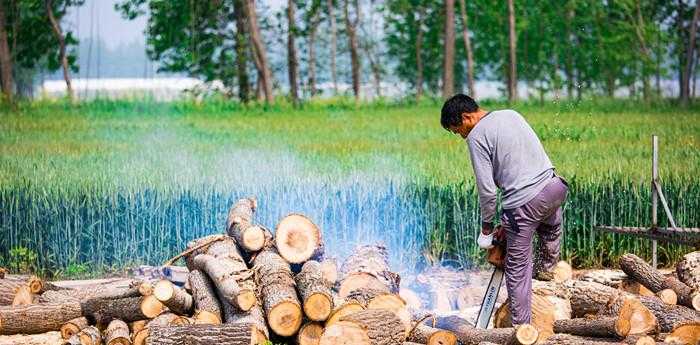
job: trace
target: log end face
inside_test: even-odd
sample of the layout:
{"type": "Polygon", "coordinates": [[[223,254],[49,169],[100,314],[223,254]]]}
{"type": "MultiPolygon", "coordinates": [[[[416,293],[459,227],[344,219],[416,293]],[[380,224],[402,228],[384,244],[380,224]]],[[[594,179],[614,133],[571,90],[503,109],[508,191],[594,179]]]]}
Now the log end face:
{"type": "Polygon", "coordinates": [[[195,321],[194,324],[221,324],[222,322],[220,316],[212,312],[204,310],[197,311],[194,317],[195,321]]]}
{"type": "Polygon", "coordinates": [[[142,345],[146,344],[146,338],[147,340],[149,334],[148,329],[149,328],[145,328],[141,330],[134,334],[133,339],[133,345],[142,345]]]}
{"type": "Polygon", "coordinates": [[[303,306],[304,312],[308,318],[314,321],[324,321],[328,318],[332,311],[332,302],[331,297],[327,295],[322,293],[316,293],[308,297],[303,306]]]}
{"type": "Polygon", "coordinates": [[[73,335],[77,334],[80,330],[78,326],[72,323],[67,323],[62,326],[61,325],[60,331],[62,339],[66,340],[70,339],[73,335]]]}
{"type": "Polygon", "coordinates": [[[518,343],[522,345],[529,345],[533,344],[538,341],[539,334],[536,328],[529,324],[523,324],[516,326],[513,337],[517,339],[518,343]]]}
{"type": "Polygon", "coordinates": [[[151,295],[143,297],[141,304],[141,312],[148,318],[153,318],[161,314],[164,308],[164,306],[155,296],[151,295]]]}
{"type": "Polygon", "coordinates": [[[700,311],[700,292],[696,292],[691,298],[691,304],[696,311],[700,311]]]}
{"type": "Polygon", "coordinates": [[[237,305],[240,309],[244,311],[250,311],[257,302],[257,300],[254,291],[248,290],[242,290],[236,297],[236,301],[237,305]]]}
{"type": "Polygon", "coordinates": [[[249,251],[257,251],[263,248],[265,241],[265,236],[264,231],[261,227],[257,226],[250,226],[241,234],[242,240],[242,246],[249,251]]]}
{"type": "Polygon", "coordinates": [[[639,338],[638,338],[634,345],[656,345],[656,341],[652,337],[648,336],[643,336],[639,338]]]}
{"type": "Polygon", "coordinates": [[[363,288],[372,289],[382,290],[388,292],[388,287],[371,274],[361,272],[359,273],[355,273],[348,276],[343,279],[339,287],[338,292],[339,297],[343,298],[347,297],[349,293],[357,289],[363,288]]]}
{"type": "Polygon", "coordinates": [[[273,307],[268,314],[268,323],[273,331],[277,334],[285,337],[294,335],[297,332],[301,325],[303,317],[301,309],[298,304],[290,302],[283,302],[273,307]]]}
{"type": "Polygon", "coordinates": [[[300,330],[297,336],[297,343],[300,345],[318,345],[324,330],[323,326],[315,322],[311,322],[304,325],[300,330]]]}
{"type": "Polygon", "coordinates": [[[326,328],[330,327],[330,326],[339,321],[341,317],[351,314],[358,311],[364,310],[364,307],[358,303],[354,302],[350,302],[352,303],[347,303],[339,307],[335,310],[331,314],[325,324],[326,328]]]}
{"type": "Polygon", "coordinates": [[[155,285],[152,291],[152,295],[156,297],[159,301],[164,302],[168,301],[173,297],[175,288],[171,282],[167,280],[159,280],[155,285]]]}
{"type": "Polygon", "coordinates": [[[275,234],[275,244],[281,256],[290,263],[302,263],[310,259],[321,245],[321,233],[319,228],[309,219],[304,216],[297,214],[291,214],[281,220],[277,227],[275,234]]]}
{"type": "Polygon", "coordinates": [[[457,345],[457,336],[453,332],[445,330],[439,330],[431,335],[428,339],[427,345],[457,345]]]}
{"type": "Polygon", "coordinates": [[[43,292],[44,286],[43,281],[39,278],[35,276],[31,276],[33,277],[30,277],[27,283],[28,283],[30,290],[31,293],[35,294],[39,294],[43,292]]]}
{"type": "Polygon", "coordinates": [[[358,325],[352,322],[340,321],[326,328],[323,333],[319,342],[319,345],[370,345],[371,342],[367,332],[358,325]]]}

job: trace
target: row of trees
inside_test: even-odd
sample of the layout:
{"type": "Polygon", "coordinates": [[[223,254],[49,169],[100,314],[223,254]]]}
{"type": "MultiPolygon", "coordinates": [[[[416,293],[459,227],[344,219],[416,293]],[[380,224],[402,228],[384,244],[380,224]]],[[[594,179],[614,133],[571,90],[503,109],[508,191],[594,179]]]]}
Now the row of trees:
{"type": "MultiPolygon", "coordinates": [[[[519,81],[543,98],[548,94],[558,97],[580,97],[587,92],[613,96],[621,87],[648,100],[659,95],[662,79],[677,79],[681,102],[688,102],[698,56],[696,28],[700,9],[693,0],[426,0],[289,0],[283,10],[275,11],[254,0],[123,0],[115,7],[128,19],[148,15],[147,46],[149,57],[158,63],[161,71],[182,73],[209,81],[221,81],[230,96],[245,102],[255,98],[273,103],[276,90],[287,89],[292,102],[316,95],[321,82],[330,83],[337,94],[341,80],[350,80],[354,97],[359,98],[361,85],[370,81],[379,96],[388,73],[410,85],[418,99],[426,93],[449,95],[464,88],[475,96],[475,80],[502,80],[504,93],[511,100],[517,100],[519,81]]],[[[23,71],[63,69],[70,96],[70,70],[76,68],[70,46],[76,43],[71,32],[62,32],[60,22],[69,7],[82,5],[82,0],[0,0],[0,61],[3,94],[11,100],[13,91],[20,88],[23,71]]]]}

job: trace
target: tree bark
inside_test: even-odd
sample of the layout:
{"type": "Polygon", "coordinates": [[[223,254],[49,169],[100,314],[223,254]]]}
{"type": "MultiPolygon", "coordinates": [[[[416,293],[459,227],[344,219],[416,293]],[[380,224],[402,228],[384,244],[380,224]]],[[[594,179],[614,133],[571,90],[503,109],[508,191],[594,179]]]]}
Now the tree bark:
{"type": "Polygon", "coordinates": [[[95,323],[104,326],[108,325],[112,320],[119,319],[126,322],[129,322],[148,319],[150,315],[146,315],[142,309],[142,303],[144,299],[148,299],[150,297],[131,297],[116,299],[93,299],[81,302],[82,314],[95,323]]]}
{"type": "Polygon", "coordinates": [[[246,33],[248,24],[246,18],[245,7],[244,0],[234,0],[234,15],[236,23],[235,43],[237,76],[238,82],[238,95],[241,102],[246,103],[250,98],[250,93],[249,78],[247,68],[248,47],[246,33]]]}
{"type": "MultiPolygon", "coordinates": [[[[480,329],[475,328],[463,322],[455,322],[459,318],[438,318],[436,320],[435,327],[446,330],[451,331],[456,335],[459,342],[464,345],[477,345],[482,342],[491,342],[501,344],[508,344],[516,330],[512,328],[480,329]]],[[[535,336],[536,341],[537,336],[535,336]]]]}
{"type": "Polygon", "coordinates": [[[700,291],[700,251],[696,251],[684,255],[683,260],[679,261],[676,266],[676,272],[679,279],[690,287],[696,290],[700,291]]]}
{"type": "Polygon", "coordinates": [[[189,323],[184,318],[174,314],[167,312],[159,315],[153,319],[148,322],[141,330],[133,330],[133,345],[144,345],[149,335],[149,328],[159,326],[180,325],[184,325],[189,323]]]}
{"type": "Polygon", "coordinates": [[[230,209],[228,215],[226,229],[227,234],[235,239],[239,247],[246,252],[250,253],[260,250],[263,246],[265,241],[263,229],[259,226],[252,224],[255,210],[257,206],[257,201],[253,198],[244,198],[237,201],[230,209]]]}
{"type": "Polygon", "coordinates": [[[700,322],[692,322],[694,323],[683,324],[676,326],[671,332],[664,340],[665,343],[684,344],[696,344],[700,343],[700,322]]]}
{"type": "Polygon", "coordinates": [[[308,322],[302,326],[299,331],[296,338],[298,345],[318,345],[322,336],[324,329],[323,325],[317,322],[308,322]]]}
{"type": "Polygon", "coordinates": [[[296,333],[301,325],[303,317],[301,306],[297,297],[297,292],[295,288],[295,284],[289,264],[273,249],[268,249],[258,253],[254,260],[254,269],[256,273],[257,284],[260,288],[263,307],[269,325],[275,333],[281,336],[290,336],[296,333]]]}
{"type": "Polygon", "coordinates": [[[337,259],[333,258],[326,258],[320,262],[321,270],[324,279],[326,283],[329,287],[333,287],[336,283],[338,278],[338,272],[337,259]]]}
{"type": "Polygon", "coordinates": [[[182,345],[180,344],[195,345],[224,344],[237,345],[263,344],[261,342],[257,342],[253,328],[248,324],[239,324],[201,325],[165,326],[154,326],[149,328],[149,335],[145,344],[152,345],[182,345]]]}
{"type": "Polygon", "coordinates": [[[60,329],[61,337],[65,340],[69,339],[74,335],[80,332],[81,330],[89,325],[88,320],[83,316],[70,320],[62,325],[60,329]]]}
{"type": "Polygon", "coordinates": [[[688,104],[690,96],[690,78],[694,57],[695,41],[697,29],[696,29],[698,21],[700,17],[700,6],[695,5],[695,8],[693,17],[689,29],[689,36],[688,47],[685,53],[686,54],[685,65],[682,71],[681,78],[681,92],[680,99],[683,106],[688,104]]]}
{"type": "Polygon", "coordinates": [[[420,101],[423,93],[423,87],[424,79],[423,72],[422,49],[424,32],[423,31],[423,27],[425,19],[425,8],[421,5],[418,10],[417,31],[415,47],[416,71],[416,101],[420,101]]]}
{"type": "Polygon", "coordinates": [[[360,67],[359,44],[357,34],[357,28],[360,18],[360,9],[358,0],[344,0],[344,13],[346,28],[348,34],[351,59],[351,72],[353,93],[356,101],[359,101],[360,95],[361,72],[360,67]],[[349,2],[353,1],[355,12],[355,18],[351,20],[349,12],[349,2]]]}
{"type": "Polygon", "coordinates": [[[604,338],[586,337],[574,335],[566,334],[555,334],[547,339],[546,341],[537,344],[544,345],[618,345],[622,344],[619,339],[611,338],[604,338]]]}
{"type": "Polygon", "coordinates": [[[255,60],[259,75],[262,89],[266,103],[270,104],[274,103],[274,98],[272,84],[272,75],[267,56],[265,45],[262,38],[258,24],[255,4],[255,0],[245,0],[245,7],[248,23],[248,29],[256,57],[255,60]]]}
{"type": "Polygon", "coordinates": [[[314,9],[314,12],[310,20],[309,34],[308,43],[308,67],[309,71],[308,86],[310,96],[313,97],[317,94],[316,83],[316,57],[315,48],[316,36],[319,23],[320,19],[320,13],[318,9],[314,9]]]}
{"type": "MultiPolygon", "coordinates": [[[[681,306],[671,305],[665,303],[656,297],[641,296],[637,298],[624,294],[617,294],[611,298],[609,303],[601,309],[601,315],[610,315],[616,313],[626,301],[630,298],[639,302],[649,311],[650,311],[658,323],[658,327],[661,332],[670,332],[676,325],[689,322],[700,321],[700,313],[696,311],[681,306]]],[[[651,325],[651,321],[646,321],[650,317],[641,315],[632,318],[636,320],[631,333],[637,333],[633,328],[643,321],[651,325]]]]}
{"type": "Polygon", "coordinates": [[[198,319],[204,318],[218,320],[218,322],[214,321],[214,323],[222,323],[221,305],[218,299],[212,282],[206,274],[198,270],[191,271],[188,278],[194,301],[195,311],[195,318],[198,319]]]}
{"type": "Polygon", "coordinates": [[[296,28],[295,21],[295,5],[294,0],[288,0],[287,5],[288,32],[287,47],[288,72],[290,88],[290,94],[293,104],[297,105],[299,101],[298,86],[298,66],[297,53],[295,43],[296,28]]]}
{"type": "Polygon", "coordinates": [[[404,325],[399,318],[394,315],[391,311],[379,309],[359,311],[342,317],[339,322],[333,324],[327,327],[320,340],[319,345],[348,345],[353,344],[358,345],[362,344],[371,345],[402,345],[406,337],[404,325]]]}
{"type": "Polygon", "coordinates": [[[693,294],[693,290],[688,286],[673,276],[665,277],[657,270],[640,258],[633,254],[626,254],[620,257],[620,266],[625,273],[632,278],[648,288],[655,293],[665,289],[671,289],[677,294],[678,304],[695,309],[694,304],[700,304],[700,296],[693,294]],[[695,298],[699,300],[697,303],[694,303],[695,298]]]}
{"type": "Polygon", "coordinates": [[[113,320],[108,326],[105,331],[104,337],[105,345],[131,345],[131,340],[128,325],[124,322],[120,320],[113,320]]]}
{"type": "Polygon", "coordinates": [[[443,98],[446,99],[450,97],[454,94],[454,71],[455,49],[455,15],[454,0],[445,0],[445,16],[444,39],[444,50],[443,73],[443,98]]]}
{"type": "Polygon", "coordinates": [[[305,315],[312,321],[325,321],[329,316],[333,308],[333,302],[330,288],[326,283],[323,277],[320,264],[316,261],[307,261],[302,267],[301,271],[296,275],[295,280],[298,292],[302,302],[305,315]]]}
{"type": "Polygon", "coordinates": [[[93,326],[89,326],[84,328],[78,333],[67,340],[66,344],[75,345],[102,345],[102,336],[100,331],[97,327],[93,326]]]}
{"type": "Polygon", "coordinates": [[[399,275],[389,270],[388,259],[388,254],[386,248],[380,245],[365,245],[363,246],[358,246],[350,256],[346,259],[341,268],[341,278],[339,283],[338,292],[340,297],[344,298],[353,290],[360,287],[367,288],[382,289],[388,292],[394,293],[398,293],[400,283],[400,279],[399,275]]]}
{"type": "Polygon", "coordinates": [[[432,327],[422,324],[418,324],[408,336],[406,341],[429,345],[457,345],[457,337],[453,332],[432,327]]]}
{"type": "Polygon", "coordinates": [[[179,315],[190,315],[194,307],[194,301],[192,296],[184,290],[176,286],[168,280],[162,280],[155,284],[153,291],[153,295],[173,312],[179,315]]]}
{"type": "Polygon", "coordinates": [[[250,324],[253,328],[253,333],[255,334],[255,338],[261,340],[267,340],[270,336],[264,313],[260,304],[259,303],[255,305],[247,312],[241,312],[237,310],[229,303],[221,300],[224,323],[229,324],[250,324]]]}
{"type": "Polygon", "coordinates": [[[554,333],[564,333],[576,335],[599,337],[622,338],[626,337],[629,333],[631,327],[629,318],[609,317],[600,317],[596,318],[578,318],[566,320],[558,320],[554,322],[554,333]]]}
{"type": "Polygon", "coordinates": [[[59,45],[59,58],[61,63],[63,74],[67,89],[67,93],[68,97],[71,101],[74,100],[74,94],[72,86],[67,55],[66,50],[66,45],[65,38],[63,34],[60,26],[54,15],[53,11],[52,0],[45,0],[45,6],[47,13],[49,19],[55,36],[58,41],[59,45]]]}
{"type": "Polygon", "coordinates": [[[337,28],[335,12],[334,5],[334,0],[327,0],[328,14],[330,22],[331,38],[330,56],[331,60],[331,76],[335,95],[338,93],[337,75],[336,66],[337,42],[337,28]]]}
{"type": "Polygon", "coordinates": [[[276,227],[275,236],[275,244],[280,255],[288,262],[292,264],[304,263],[308,260],[316,260],[321,259],[324,252],[324,248],[322,236],[320,229],[311,220],[304,216],[299,214],[290,214],[282,219],[276,227]]]}
{"type": "Polygon", "coordinates": [[[65,303],[61,304],[35,304],[26,306],[10,307],[0,307],[0,335],[27,334],[35,334],[53,331],[59,331],[63,324],[82,315],[81,307],[79,303],[65,303]]]}
{"type": "Polygon", "coordinates": [[[516,102],[518,97],[517,82],[517,73],[516,50],[517,38],[516,34],[515,21],[514,0],[508,0],[509,35],[509,58],[508,81],[508,94],[509,102],[516,102]]]}
{"type": "Polygon", "coordinates": [[[7,22],[5,2],[1,2],[0,5],[0,87],[5,101],[12,102],[13,98],[13,67],[12,54],[9,47],[7,31],[6,32],[7,22]]]}
{"type": "Polygon", "coordinates": [[[474,83],[474,61],[473,54],[470,37],[469,38],[468,20],[466,8],[465,0],[459,0],[460,4],[460,9],[463,26],[462,30],[462,34],[465,47],[467,55],[467,76],[468,88],[470,96],[475,99],[476,95],[474,83]]]}

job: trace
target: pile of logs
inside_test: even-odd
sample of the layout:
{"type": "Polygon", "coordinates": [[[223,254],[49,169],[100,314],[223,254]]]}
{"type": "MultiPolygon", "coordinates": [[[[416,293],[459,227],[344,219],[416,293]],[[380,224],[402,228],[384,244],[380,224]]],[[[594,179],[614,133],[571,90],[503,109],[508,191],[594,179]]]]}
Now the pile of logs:
{"type": "Polygon", "coordinates": [[[339,266],[334,258],[325,257],[322,232],[311,220],[301,214],[291,214],[280,220],[274,233],[254,222],[256,199],[244,198],[234,203],[229,212],[224,233],[211,235],[191,241],[182,253],[165,264],[183,259],[188,273],[183,287],[170,280],[133,280],[126,284],[105,284],[68,288],[44,282],[35,277],[6,275],[0,278],[0,335],[29,334],[59,331],[66,344],[122,345],[161,344],[257,344],[280,343],[310,345],[365,345],[548,344],[645,344],[660,341],[682,344],[696,344],[700,335],[700,317],[695,283],[698,259],[689,255],[674,277],[663,275],[635,256],[627,254],[620,259],[622,271],[614,273],[616,280],[605,274],[589,274],[574,281],[569,265],[561,264],[551,282],[533,281],[532,324],[512,326],[506,303],[494,315],[495,329],[477,329],[460,317],[441,317],[409,307],[399,294],[401,277],[389,269],[387,248],[379,244],[358,246],[339,266]]]}

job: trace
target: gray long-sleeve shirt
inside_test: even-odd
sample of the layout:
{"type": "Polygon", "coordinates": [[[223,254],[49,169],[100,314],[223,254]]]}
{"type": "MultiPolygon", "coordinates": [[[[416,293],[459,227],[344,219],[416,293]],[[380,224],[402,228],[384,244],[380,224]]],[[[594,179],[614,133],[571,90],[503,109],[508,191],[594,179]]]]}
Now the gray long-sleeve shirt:
{"type": "Polygon", "coordinates": [[[536,134],[522,116],[514,110],[491,111],[478,122],[468,135],[467,142],[478,188],[482,222],[492,222],[496,211],[497,188],[502,189],[502,206],[505,210],[519,207],[526,203],[542,190],[548,181],[553,175],[553,166],[536,134]]]}

